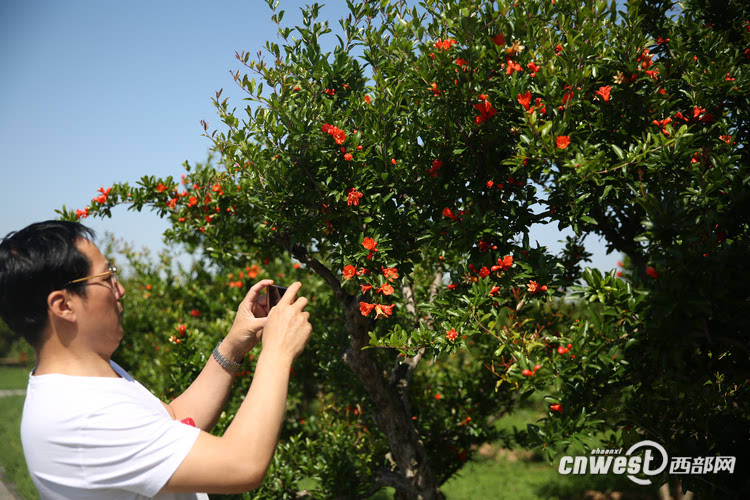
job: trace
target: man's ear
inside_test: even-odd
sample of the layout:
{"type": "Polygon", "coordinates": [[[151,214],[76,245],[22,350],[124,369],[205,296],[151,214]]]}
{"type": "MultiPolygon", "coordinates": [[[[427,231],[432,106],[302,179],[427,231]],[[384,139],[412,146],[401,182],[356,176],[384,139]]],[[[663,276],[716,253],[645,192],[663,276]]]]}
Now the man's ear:
{"type": "Polygon", "coordinates": [[[71,297],[68,292],[61,290],[55,290],[48,295],[47,301],[50,312],[55,317],[67,321],[71,321],[73,322],[77,319],[74,311],[69,304],[71,297]]]}

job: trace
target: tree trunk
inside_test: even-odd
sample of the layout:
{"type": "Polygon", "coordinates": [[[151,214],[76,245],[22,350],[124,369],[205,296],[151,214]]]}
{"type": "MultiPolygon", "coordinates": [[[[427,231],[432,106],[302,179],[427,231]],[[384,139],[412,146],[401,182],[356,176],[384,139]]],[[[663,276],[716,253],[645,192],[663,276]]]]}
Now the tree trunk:
{"type": "Polygon", "coordinates": [[[391,482],[384,479],[383,485],[392,486],[403,493],[408,499],[443,499],[444,495],[440,492],[435,475],[430,466],[424,446],[413,424],[411,417],[396,391],[386,380],[383,369],[379,366],[373,350],[362,350],[369,342],[369,327],[367,319],[361,315],[352,298],[348,297],[346,307],[346,326],[352,343],[345,353],[343,359],[356,375],[367,392],[375,407],[375,419],[379,429],[387,437],[393,458],[404,481],[391,482]]]}
{"type": "MultiPolygon", "coordinates": [[[[363,350],[369,343],[370,322],[360,312],[356,300],[342,289],[338,279],[331,270],[310,255],[302,245],[290,246],[287,241],[279,240],[297,259],[308,265],[328,283],[342,306],[346,319],[346,328],[350,338],[350,346],[343,355],[343,360],[357,376],[375,407],[375,420],[379,429],[386,437],[389,443],[392,457],[398,467],[396,471],[383,470],[376,473],[376,487],[391,486],[409,499],[444,499],[444,495],[440,492],[435,475],[430,466],[424,446],[414,425],[406,405],[399,396],[399,388],[405,393],[406,388],[396,380],[389,383],[372,350],[363,350]]],[[[404,370],[404,378],[410,374],[411,370],[404,370]]]]}

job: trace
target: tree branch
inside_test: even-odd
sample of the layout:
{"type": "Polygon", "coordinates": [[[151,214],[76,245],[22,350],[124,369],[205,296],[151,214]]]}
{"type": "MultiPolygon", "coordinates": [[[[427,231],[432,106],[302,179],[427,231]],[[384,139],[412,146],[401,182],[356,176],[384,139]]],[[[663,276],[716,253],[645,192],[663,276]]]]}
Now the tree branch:
{"type": "MultiPolygon", "coordinates": [[[[309,254],[306,248],[300,244],[296,244],[290,250],[291,254],[299,261],[307,265],[325,280],[331,288],[334,294],[343,305],[347,306],[352,302],[353,298],[343,290],[339,280],[329,268],[309,254]]],[[[289,249],[288,242],[285,246],[289,249]]]]}

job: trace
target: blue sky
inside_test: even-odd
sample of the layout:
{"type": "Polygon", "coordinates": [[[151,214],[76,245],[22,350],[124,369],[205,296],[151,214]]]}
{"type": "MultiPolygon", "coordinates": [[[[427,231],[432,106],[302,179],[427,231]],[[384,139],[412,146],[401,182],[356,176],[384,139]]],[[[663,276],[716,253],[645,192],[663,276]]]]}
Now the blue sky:
{"type": "MultiPolygon", "coordinates": [[[[137,1],[35,0],[0,2],[0,163],[2,170],[0,237],[35,221],[56,218],[55,210],[64,205],[71,209],[84,208],[97,193],[97,189],[117,181],[134,183],[143,175],[180,176],[183,161],[204,161],[211,143],[201,135],[200,119],[208,121],[212,129],[220,124],[210,99],[220,88],[236,107],[244,107],[241,94],[228,71],[240,69],[234,51],[258,52],[266,40],[276,40],[276,26],[270,19],[270,11],[263,0],[171,1],[149,2],[137,1]]],[[[85,219],[85,223],[101,234],[107,230],[139,247],[160,248],[165,223],[154,214],[128,212],[123,206],[114,211],[112,219],[85,219]]],[[[604,254],[603,244],[587,240],[587,248],[595,254],[592,266],[611,270],[619,256],[604,254]]],[[[328,1],[320,16],[335,20],[346,11],[345,0],[328,1]]],[[[281,0],[285,24],[298,21],[300,1],[281,0]]],[[[556,241],[565,238],[551,227],[532,235],[542,244],[557,248],[556,241]]]]}

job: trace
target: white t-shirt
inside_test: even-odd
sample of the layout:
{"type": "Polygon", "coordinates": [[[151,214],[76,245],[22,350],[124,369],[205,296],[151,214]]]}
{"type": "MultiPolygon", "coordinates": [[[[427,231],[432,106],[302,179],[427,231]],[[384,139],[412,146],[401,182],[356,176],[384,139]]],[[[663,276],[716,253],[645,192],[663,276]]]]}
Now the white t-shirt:
{"type": "Polygon", "coordinates": [[[163,500],[184,500],[207,499],[206,494],[158,494],[187,455],[200,433],[200,429],[173,420],[160,401],[115,363],[110,365],[123,378],[85,377],[54,374],[30,376],[21,425],[21,438],[28,468],[42,499],[106,499],[129,500],[152,498],[163,500]]]}

